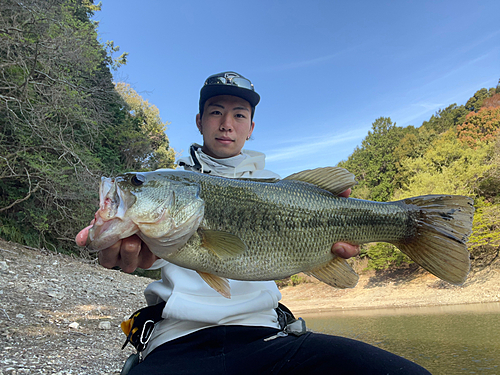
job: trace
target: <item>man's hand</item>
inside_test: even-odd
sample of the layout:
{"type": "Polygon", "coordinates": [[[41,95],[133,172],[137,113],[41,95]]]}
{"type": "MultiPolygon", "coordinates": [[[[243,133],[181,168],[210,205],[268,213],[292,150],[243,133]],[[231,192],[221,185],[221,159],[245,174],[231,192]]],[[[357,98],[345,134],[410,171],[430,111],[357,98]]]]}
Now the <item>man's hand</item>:
{"type": "MultiPolygon", "coordinates": [[[[155,261],[159,258],[152,253],[147,246],[137,235],[133,235],[133,236],[120,240],[110,247],[99,252],[98,255],[99,263],[106,268],[120,267],[124,272],[131,273],[137,268],[141,268],[146,269],[152,266],[155,261]]],[[[85,246],[88,236],[88,232],[92,225],[90,225],[78,233],[75,240],[78,246],[85,246]]]]}
{"type": "MultiPolygon", "coordinates": [[[[338,242],[340,243],[335,243],[332,247],[332,252],[336,255],[342,258],[347,259],[358,255],[360,250],[359,246],[346,243],[338,242]]],[[[351,189],[347,189],[346,191],[342,192],[339,196],[346,198],[348,198],[351,192],[351,189]]]]}

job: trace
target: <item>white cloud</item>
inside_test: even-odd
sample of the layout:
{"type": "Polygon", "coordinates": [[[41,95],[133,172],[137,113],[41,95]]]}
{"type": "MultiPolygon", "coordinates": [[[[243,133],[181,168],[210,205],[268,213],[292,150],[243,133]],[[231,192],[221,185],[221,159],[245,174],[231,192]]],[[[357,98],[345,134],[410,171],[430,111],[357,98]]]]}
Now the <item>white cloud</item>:
{"type": "Polygon", "coordinates": [[[302,159],[318,153],[322,153],[326,150],[331,149],[332,147],[346,142],[360,139],[366,135],[366,130],[355,129],[342,134],[334,134],[314,136],[305,137],[286,140],[282,142],[283,147],[275,148],[271,148],[267,153],[266,161],[275,162],[280,161],[302,159]]]}

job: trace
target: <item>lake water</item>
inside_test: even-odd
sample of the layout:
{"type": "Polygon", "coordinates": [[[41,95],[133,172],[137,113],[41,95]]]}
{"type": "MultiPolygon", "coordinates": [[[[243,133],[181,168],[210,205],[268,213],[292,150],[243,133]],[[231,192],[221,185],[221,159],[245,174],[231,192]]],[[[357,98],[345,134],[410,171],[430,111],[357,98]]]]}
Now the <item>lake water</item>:
{"type": "Polygon", "coordinates": [[[356,339],[384,349],[416,362],[430,371],[433,375],[466,374],[500,374],[500,303],[430,307],[341,311],[300,315],[306,320],[308,328],[314,331],[356,339]]]}

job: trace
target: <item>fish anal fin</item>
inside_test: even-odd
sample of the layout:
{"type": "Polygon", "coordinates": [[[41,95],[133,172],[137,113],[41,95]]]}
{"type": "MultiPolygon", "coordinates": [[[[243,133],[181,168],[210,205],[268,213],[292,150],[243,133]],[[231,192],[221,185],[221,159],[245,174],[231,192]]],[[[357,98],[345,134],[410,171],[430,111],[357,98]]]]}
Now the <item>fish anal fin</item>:
{"type": "Polygon", "coordinates": [[[326,264],[306,272],[306,273],[331,286],[338,288],[353,288],[357,284],[359,277],[357,273],[350,266],[345,259],[336,257],[326,264]]]}
{"type": "Polygon", "coordinates": [[[354,174],[343,168],[337,167],[327,167],[323,168],[318,168],[304,171],[293,174],[285,178],[285,180],[294,180],[309,183],[328,191],[335,195],[337,195],[354,186],[357,185],[354,174]]]}
{"type": "Polygon", "coordinates": [[[200,271],[197,271],[201,278],[212,288],[224,297],[230,299],[231,297],[229,281],[225,278],[220,277],[212,274],[200,271]]]}
{"type": "Polygon", "coordinates": [[[228,232],[199,229],[199,232],[202,239],[202,246],[211,251],[217,256],[222,259],[232,258],[242,254],[247,250],[247,246],[245,244],[240,238],[228,232]]]}

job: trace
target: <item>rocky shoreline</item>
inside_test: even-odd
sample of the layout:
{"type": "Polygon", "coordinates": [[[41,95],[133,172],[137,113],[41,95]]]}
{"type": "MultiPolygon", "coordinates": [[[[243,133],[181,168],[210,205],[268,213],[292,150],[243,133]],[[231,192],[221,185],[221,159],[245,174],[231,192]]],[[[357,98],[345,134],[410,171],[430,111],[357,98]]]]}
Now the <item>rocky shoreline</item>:
{"type": "MultiPolygon", "coordinates": [[[[99,374],[114,375],[119,374],[123,362],[134,350],[130,347],[120,350],[125,338],[118,325],[132,313],[145,305],[143,291],[152,280],[101,267],[94,261],[29,248],[0,240],[0,367],[0,375],[39,374],[99,374]]],[[[472,274],[466,283],[460,287],[451,286],[416,268],[402,273],[381,275],[373,273],[363,275],[355,289],[339,290],[314,281],[282,289],[283,301],[296,315],[307,313],[343,309],[362,309],[492,302],[500,302],[500,271],[490,268],[472,274]]]]}

